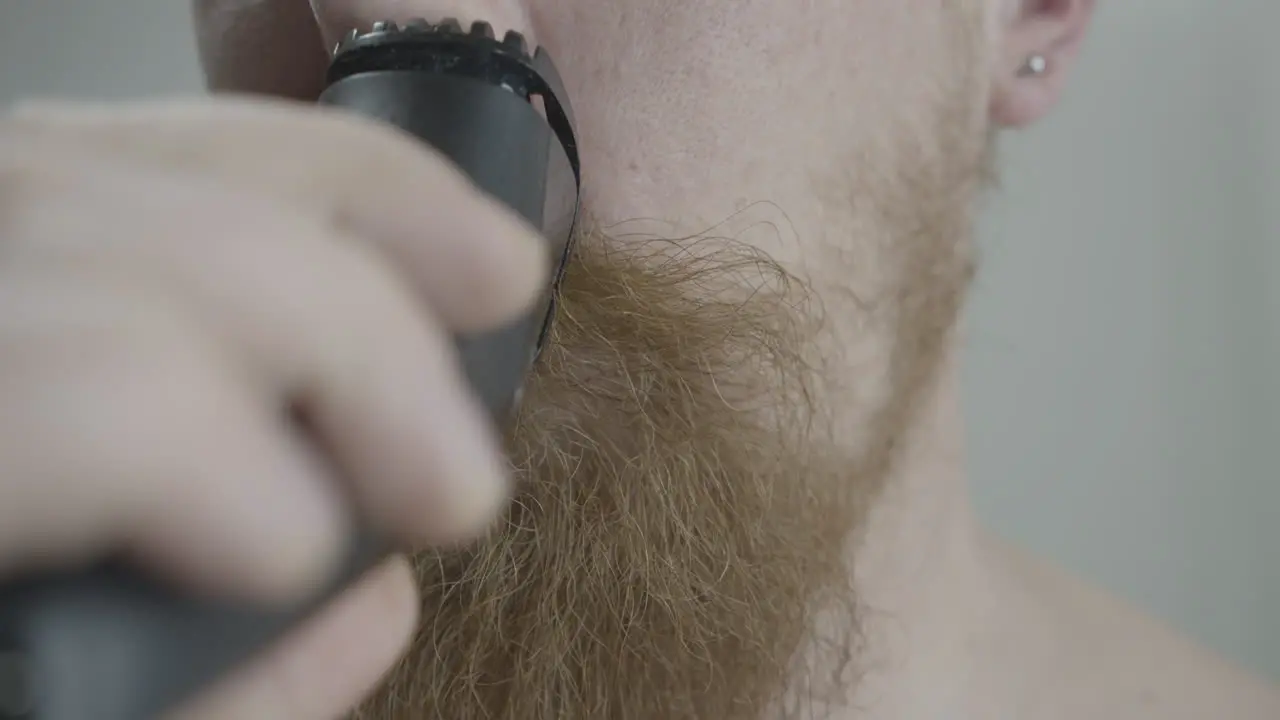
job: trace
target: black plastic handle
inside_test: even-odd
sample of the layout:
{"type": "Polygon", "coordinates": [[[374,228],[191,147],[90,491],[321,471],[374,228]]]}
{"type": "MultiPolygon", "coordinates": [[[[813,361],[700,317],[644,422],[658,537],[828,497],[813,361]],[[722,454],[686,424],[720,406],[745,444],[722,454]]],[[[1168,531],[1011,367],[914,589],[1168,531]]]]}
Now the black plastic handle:
{"type": "MultiPolygon", "coordinates": [[[[339,48],[321,102],[386,121],[436,147],[483,189],[542,230],[556,271],[541,302],[524,317],[499,331],[457,340],[469,380],[498,423],[503,422],[519,399],[519,391],[551,319],[555,285],[569,255],[578,208],[579,177],[571,114],[557,74],[544,53],[528,56],[522,38],[512,33],[498,42],[483,22],[464,33],[455,21],[433,26],[419,23],[402,30],[383,22],[339,48]],[[540,110],[530,100],[537,95],[545,102],[540,110]]],[[[143,720],[163,713],[265,648],[365,573],[390,550],[371,533],[354,536],[345,563],[323,592],[301,606],[278,612],[184,596],[122,564],[107,564],[85,572],[35,576],[0,585],[0,720],[143,720]]]]}
{"type": "Polygon", "coordinates": [[[180,596],[172,589],[154,582],[122,564],[106,564],[90,571],[29,578],[0,589],[0,718],[31,720],[136,720],[155,717],[264,648],[356,580],[387,553],[371,534],[356,538],[338,574],[318,596],[303,605],[274,612],[232,603],[180,596]]]}

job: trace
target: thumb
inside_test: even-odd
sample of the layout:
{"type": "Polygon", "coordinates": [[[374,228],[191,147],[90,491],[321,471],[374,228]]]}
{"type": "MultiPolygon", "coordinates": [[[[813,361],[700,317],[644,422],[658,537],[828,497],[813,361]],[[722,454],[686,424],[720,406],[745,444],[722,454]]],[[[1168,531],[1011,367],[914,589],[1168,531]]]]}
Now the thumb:
{"type": "Polygon", "coordinates": [[[305,0],[194,0],[193,13],[199,54],[209,89],[216,91],[255,93],[307,101],[316,99],[323,88],[329,53],[316,22],[310,3],[305,0]]]}

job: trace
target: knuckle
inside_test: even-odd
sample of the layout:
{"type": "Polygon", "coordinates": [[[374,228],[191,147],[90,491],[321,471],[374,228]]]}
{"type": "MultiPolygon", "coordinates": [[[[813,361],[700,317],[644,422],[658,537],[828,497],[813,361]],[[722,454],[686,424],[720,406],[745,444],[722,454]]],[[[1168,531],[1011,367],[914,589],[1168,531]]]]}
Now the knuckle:
{"type": "Polygon", "coordinates": [[[238,472],[254,465],[253,450],[246,441],[249,431],[245,407],[231,398],[237,394],[215,384],[188,379],[157,383],[146,382],[136,377],[119,377],[122,386],[133,388],[132,398],[117,397],[115,402],[102,404],[98,410],[117,432],[99,434],[97,438],[83,438],[96,446],[94,454],[107,466],[108,474],[123,485],[131,485],[139,492],[131,504],[138,507],[152,507],[177,497],[197,498],[209,496],[208,482],[243,482],[238,472]]]}
{"type": "Polygon", "coordinates": [[[17,146],[13,140],[0,135],[0,248],[9,247],[24,236],[25,225],[36,214],[60,204],[58,198],[73,194],[72,181],[54,162],[39,162],[32,154],[17,146]]]}
{"type": "MultiPolygon", "coordinates": [[[[88,493],[119,509],[161,508],[181,495],[201,495],[197,479],[218,476],[226,457],[235,457],[240,448],[218,446],[244,417],[239,393],[209,370],[208,355],[182,341],[183,332],[144,330],[137,325],[109,337],[97,332],[88,343],[69,328],[59,337],[45,337],[42,349],[23,358],[23,366],[0,381],[0,424],[6,428],[1,463],[7,474],[37,478],[49,488],[109,488],[109,498],[99,490],[88,493]]],[[[0,337],[0,348],[11,345],[0,337]]]]}

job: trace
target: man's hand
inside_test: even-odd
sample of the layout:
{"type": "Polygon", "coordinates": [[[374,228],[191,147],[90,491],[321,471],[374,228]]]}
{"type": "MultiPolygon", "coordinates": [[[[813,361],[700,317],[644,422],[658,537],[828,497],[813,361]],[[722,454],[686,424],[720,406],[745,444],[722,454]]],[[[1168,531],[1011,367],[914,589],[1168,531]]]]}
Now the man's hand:
{"type": "MultiPolygon", "coordinates": [[[[0,576],[83,561],[122,550],[155,574],[199,592],[237,595],[260,602],[291,602],[312,591],[332,566],[347,533],[350,509],[394,536],[417,542],[450,542],[478,534],[501,508],[506,492],[503,463],[484,412],[470,394],[454,356],[451,333],[492,328],[527,308],[540,288],[546,263],[537,233],[472,187],[461,174],[420,143],[364,121],[302,105],[229,99],[111,106],[27,106],[0,122],[0,576]],[[289,419],[296,409],[308,420],[305,431],[289,419]]],[[[319,719],[339,715],[359,700],[394,661],[414,626],[416,603],[407,566],[399,559],[376,572],[300,633],[187,709],[182,717],[319,719]]]]}

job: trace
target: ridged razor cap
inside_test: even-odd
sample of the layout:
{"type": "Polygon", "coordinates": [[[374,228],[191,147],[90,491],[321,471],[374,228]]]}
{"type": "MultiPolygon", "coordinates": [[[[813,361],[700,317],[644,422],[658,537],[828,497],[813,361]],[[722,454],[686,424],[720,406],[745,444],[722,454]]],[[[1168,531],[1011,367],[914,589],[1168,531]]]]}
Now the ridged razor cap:
{"type": "Polygon", "coordinates": [[[437,23],[431,23],[421,18],[399,23],[384,21],[373,23],[368,30],[352,29],[333,49],[334,56],[359,48],[375,47],[389,43],[416,43],[429,44],[455,42],[462,39],[531,63],[533,59],[525,36],[515,31],[508,31],[501,40],[497,39],[492,25],[483,21],[473,22],[468,30],[455,18],[446,18],[437,23]]]}
{"type": "Polygon", "coordinates": [[[581,184],[576,125],[561,76],[544,48],[531,48],[522,34],[511,30],[498,40],[491,24],[481,21],[473,22],[466,30],[457,19],[448,18],[434,24],[420,18],[399,23],[385,21],[373,23],[367,30],[355,29],[336,45],[327,80],[329,85],[363,72],[394,71],[416,71],[472,77],[506,89],[526,99],[536,96],[542,100],[546,116],[567,154],[576,179],[581,184]]]}

